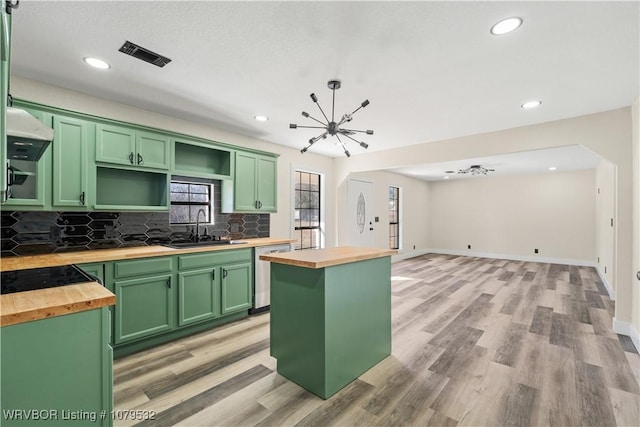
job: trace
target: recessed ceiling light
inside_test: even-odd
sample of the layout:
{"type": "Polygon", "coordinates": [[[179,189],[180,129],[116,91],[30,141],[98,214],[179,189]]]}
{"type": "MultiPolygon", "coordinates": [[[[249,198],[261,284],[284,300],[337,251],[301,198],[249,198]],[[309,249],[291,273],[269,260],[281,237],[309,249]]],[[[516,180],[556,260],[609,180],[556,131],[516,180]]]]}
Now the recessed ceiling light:
{"type": "Polygon", "coordinates": [[[84,60],[84,62],[93,67],[100,69],[105,70],[110,68],[110,65],[104,61],[100,59],[91,57],[86,57],[82,60],[84,60]]]}
{"type": "Polygon", "coordinates": [[[260,121],[263,122],[268,121],[268,117],[263,115],[257,115],[253,117],[256,121],[260,121]]]}
{"type": "Polygon", "coordinates": [[[444,176],[444,179],[448,179],[451,177],[448,176],[444,176]]]}
{"type": "Polygon", "coordinates": [[[491,34],[496,35],[501,35],[509,33],[515,30],[520,27],[523,21],[522,18],[516,17],[511,17],[502,20],[493,25],[490,30],[491,34]]]}
{"type": "Polygon", "coordinates": [[[558,168],[554,166],[547,168],[551,171],[554,171],[558,168]]]}
{"type": "Polygon", "coordinates": [[[531,109],[539,106],[543,103],[541,101],[537,100],[532,100],[534,101],[529,101],[522,104],[521,107],[521,108],[526,109],[531,109]]]}

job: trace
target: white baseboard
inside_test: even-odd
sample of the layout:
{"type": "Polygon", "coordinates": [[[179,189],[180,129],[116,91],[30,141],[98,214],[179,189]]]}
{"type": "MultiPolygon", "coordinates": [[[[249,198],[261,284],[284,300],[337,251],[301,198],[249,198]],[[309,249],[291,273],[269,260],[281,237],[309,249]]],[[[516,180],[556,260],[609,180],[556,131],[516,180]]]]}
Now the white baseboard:
{"type": "Polygon", "coordinates": [[[620,321],[614,317],[612,324],[613,331],[618,334],[625,335],[629,336],[637,350],[640,352],[640,335],[633,325],[629,323],[620,321]]]}
{"type": "Polygon", "coordinates": [[[608,293],[609,297],[612,301],[615,301],[615,294],[613,291],[611,286],[607,280],[606,276],[601,270],[599,266],[596,266],[596,269],[600,277],[601,281],[604,285],[608,293]]]}
{"type": "Polygon", "coordinates": [[[523,255],[505,254],[484,252],[480,252],[468,250],[433,249],[432,249],[428,249],[426,253],[436,253],[441,254],[465,256],[498,259],[503,259],[516,261],[535,262],[581,266],[598,267],[594,261],[574,259],[556,258],[536,256],[523,255]]]}
{"type": "Polygon", "coordinates": [[[431,251],[427,250],[423,249],[424,250],[413,250],[404,252],[394,255],[391,256],[392,263],[394,262],[419,256],[424,255],[430,252],[431,251]]]}

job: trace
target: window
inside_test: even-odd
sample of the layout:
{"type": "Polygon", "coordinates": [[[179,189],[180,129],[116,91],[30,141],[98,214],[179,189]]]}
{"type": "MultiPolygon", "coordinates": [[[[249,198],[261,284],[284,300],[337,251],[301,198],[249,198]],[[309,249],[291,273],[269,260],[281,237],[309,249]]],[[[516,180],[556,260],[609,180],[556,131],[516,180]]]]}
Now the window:
{"type": "Polygon", "coordinates": [[[212,185],[207,183],[194,183],[178,181],[172,181],[170,187],[170,224],[196,224],[198,212],[202,209],[204,212],[204,216],[200,212],[200,224],[211,223],[213,202],[212,191],[212,185]]]}
{"type": "Polygon", "coordinates": [[[320,175],[308,172],[300,171],[295,171],[295,225],[294,227],[296,240],[295,245],[295,250],[312,249],[317,249],[321,247],[321,207],[320,203],[321,199],[321,184],[320,175]]]}
{"type": "Polygon", "coordinates": [[[399,249],[400,229],[399,200],[399,196],[400,188],[391,186],[389,188],[389,247],[392,249],[399,249]]]}

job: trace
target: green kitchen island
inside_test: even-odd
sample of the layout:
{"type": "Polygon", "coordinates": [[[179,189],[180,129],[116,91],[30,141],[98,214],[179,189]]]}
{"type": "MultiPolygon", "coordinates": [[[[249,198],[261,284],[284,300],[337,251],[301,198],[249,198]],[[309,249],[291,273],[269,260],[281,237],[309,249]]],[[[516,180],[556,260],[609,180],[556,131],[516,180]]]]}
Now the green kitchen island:
{"type": "Polygon", "coordinates": [[[397,251],[374,248],[354,247],[337,247],[325,249],[261,255],[260,259],[271,262],[271,319],[270,324],[271,340],[270,347],[272,356],[277,359],[277,371],[281,375],[324,399],[327,399],[391,353],[391,256],[397,251]]]}

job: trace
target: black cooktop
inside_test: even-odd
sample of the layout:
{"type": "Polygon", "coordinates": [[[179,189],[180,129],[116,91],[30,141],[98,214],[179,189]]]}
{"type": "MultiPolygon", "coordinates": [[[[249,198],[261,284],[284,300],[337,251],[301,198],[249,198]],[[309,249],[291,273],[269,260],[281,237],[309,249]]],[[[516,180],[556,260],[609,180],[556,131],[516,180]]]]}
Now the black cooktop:
{"type": "Polygon", "coordinates": [[[91,282],[95,280],[73,265],[62,266],[9,271],[0,273],[0,286],[1,290],[0,294],[4,294],[55,287],[85,282],[91,282]]]}

